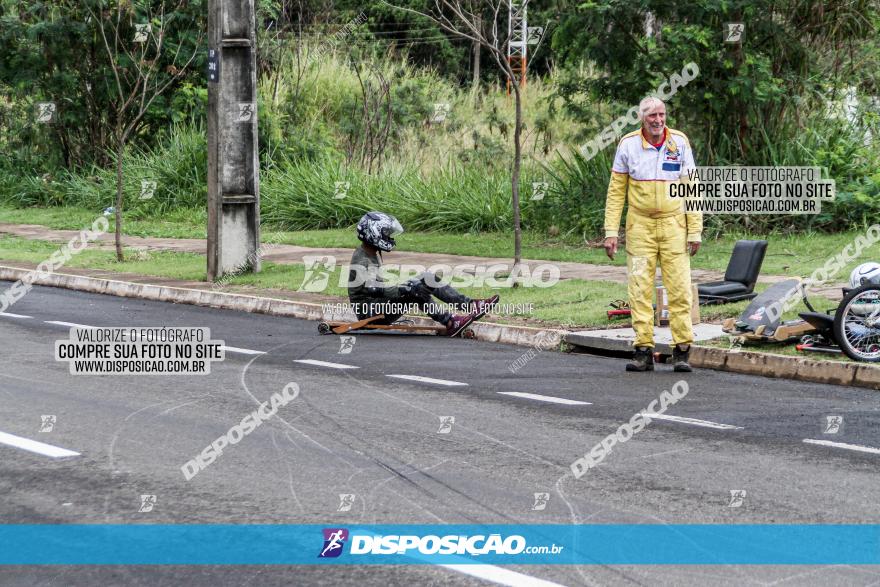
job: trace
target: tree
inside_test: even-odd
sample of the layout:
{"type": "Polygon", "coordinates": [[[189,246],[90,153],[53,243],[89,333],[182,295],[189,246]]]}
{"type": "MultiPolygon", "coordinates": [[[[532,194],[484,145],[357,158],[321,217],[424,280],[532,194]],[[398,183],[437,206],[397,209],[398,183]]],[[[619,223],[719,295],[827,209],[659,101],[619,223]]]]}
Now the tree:
{"type": "MultiPolygon", "coordinates": [[[[0,98],[15,113],[0,121],[0,138],[7,150],[7,163],[19,172],[32,174],[55,173],[60,167],[71,171],[86,170],[93,165],[110,166],[115,148],[113,110],[109,105],[115,94],[113,74],[96,19],[91,17],[93,11],[100,11],[107,0],[0,0],[0,98]],[[57,108],[49,125],[32,123],[36,102],[52,102],[57,108]]],[[[177,87],[204,84],[194,73],[196,66],[163,96],[156,99],[136,130],[140,146],[154,146],[160,135],[149,131],[166,126],[169,120],[182,120],[196,113],[199,105],[191,98],[175,91],[177,87]]],[[[192,43],[204,27],[203,5],[191,2],[174,13],[175,22],[167,27],[165,44],[192,43]]],[[[196,61],[202,62],[205,55],[200,55],[196,61]]]]}
{"type": "Polygon", "coordinates": [[[426,13],[409,7],[391,4],[383,0],[384,3],[397,9],[417,14],[437,24],[444,30],[460,38],[469,40],[485,49],[503,75],[508,80],[513,91],[515,107],[515,117],[513,138],[514,148],[511,177],[514,239],[514,260],[513,275],[518,275],[521,258],[521,233],[520,180],[522,156],[522,89],[507,57],[507,47],[510,40],[506,22],[498,22],[503,13],[502,8],[508,6],[508,0],[434,0],[434,7],[426,13]]]}
{"type": "Polygon", "coordinates": [[[125,148],[155,101],[186,73],[196,56],[204,35],[200,33],[185,61],[181,61],[181,51],[187,43],[178,41],[169,60],[167,34],[186,2],[182,0],[167,15],[163,1],[155,12],[149,3],[139,12],[132,4],[119,0],[116,4],[115,19],[111,9],[102,9],[99,15],[89,6],[88,10],[98,27],[113,75],[114,98],[110,100],[111,117],[115,122],[113,130],[116,173],[115,240],[117,260],[124,261],[122,242],[122,217],[124,200],[123,179],[123,167],[125,148]]]}
{"type": "Polygon", "coordinates": [[[752,2],[719,2],[712,0],[672,3],[657,0],[597,0],[583,4],[565,16],[553,38],[554,55],[574,73],[559,91],[582,120],[590,116],[590,107],[578,108],[576,99],[581,95],[630,107],[690,61],[698,64],[701,74],[675,97],[671,112],[676,119],[686,119],[711,160],[755,165],[766,164],[769,152],[781,142],[792,139],[808,123],[807,114],[841,89],[870,75],[857,58],[859,46],[876,38],[879,6],[876,0],[856,0],[846,3],[794,0],[759,0],[752,2]],[[725,23],[742,22],[746,26],[740,43],[724,43],[725,23]],[[602,72],[579,73],[578,66],[585,62],[596,63],[602,72]]]}

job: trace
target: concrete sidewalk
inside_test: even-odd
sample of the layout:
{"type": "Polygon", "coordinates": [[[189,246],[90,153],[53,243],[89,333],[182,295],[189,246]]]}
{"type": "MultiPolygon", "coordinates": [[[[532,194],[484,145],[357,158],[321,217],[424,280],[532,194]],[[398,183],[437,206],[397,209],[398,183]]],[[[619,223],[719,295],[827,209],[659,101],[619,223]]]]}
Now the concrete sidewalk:
{"type": "MultiPolygon", "coordinates": [[[[580,279],[590,281],[608,281],[620,283],[627,283],[626,267],[583,263],[524,259],[523,263],[533,272],[538,266],[550,264],[559,268],[561,279],[580,279]]],[[[402,265],[419,265],[423,266],[471,264],[477,266],[477,273],[489,266],[498,264],[509,265],[511,258],[503,258],[395,251],[390,262],[402,265]]],[[[354,249],[342,248],[313,248],[283,244],[265,245],[264,260],[280,264],[302,264],[304,256],[334,256],[338,262],[347,264],[354,249]]],[[[205,255],[207,246],[206,240],[124,236],[124,246],[147,250],[183,252],[205,255]]],[[[78,235],[79,231],[51,229],[40,225],[12,224],[0,224],[0,233],[28,239],[56,242],[66,242],[78,235]]],[[[694,283],[704,283],[723,279],[723,272],[693,269],[692,276],[694,283]]],[[[837,300],[842,298],[841,291],[842,283],[835,283],[811,290],[815,294],[837,300]]],[[[114,234],[107,233],[100,236],[92,246],[114,248],[114,234]]],[[[770,284],[789,279],[793,276],[761,275],[758,283],[770,284]]]]}

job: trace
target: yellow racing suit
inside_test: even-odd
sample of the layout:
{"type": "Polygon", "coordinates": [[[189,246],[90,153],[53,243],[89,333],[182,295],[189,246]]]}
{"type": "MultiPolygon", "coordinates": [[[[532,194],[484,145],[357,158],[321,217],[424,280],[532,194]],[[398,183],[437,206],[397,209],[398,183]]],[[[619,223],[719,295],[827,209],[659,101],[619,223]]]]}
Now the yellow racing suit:
{"type": "Polygon", "coordinates": [[[626,245],[628,276],[628,292],[632,315],[632,322],[636,335],[634,346],[653,347],[653,305],[655,271],[659,260],[663,283],[667,290],[673,344],[689,344],[694,340],[690,312],[692,303],[689,255],[686,242],[701,242],[702,217],[700,213],[684,213],[682,199],[669,197],[669,184],[688,180],[687,171],[696,168],[688,137],[679,131],[666,128],[663,143],[657,148],[644,139],[641,128],[623,137],[617,147],[607,194],[604,225],[606,237],[617,237],[624,203],[628,204],[626,223],[626,245]]]}

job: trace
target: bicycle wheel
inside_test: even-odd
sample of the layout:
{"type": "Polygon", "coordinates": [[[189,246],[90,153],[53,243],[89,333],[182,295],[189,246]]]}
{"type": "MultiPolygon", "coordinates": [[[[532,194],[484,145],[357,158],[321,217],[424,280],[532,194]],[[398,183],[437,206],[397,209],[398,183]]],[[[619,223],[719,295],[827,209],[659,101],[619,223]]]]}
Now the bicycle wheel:
{"type": "Polygon", "coordinates": [[[880,362],[880,285],[868,284],[849,291],[839,305],[835,314],[833,329],[835,337],[842,351],[850,358],[857,361],[870,362],[880,362]]]}

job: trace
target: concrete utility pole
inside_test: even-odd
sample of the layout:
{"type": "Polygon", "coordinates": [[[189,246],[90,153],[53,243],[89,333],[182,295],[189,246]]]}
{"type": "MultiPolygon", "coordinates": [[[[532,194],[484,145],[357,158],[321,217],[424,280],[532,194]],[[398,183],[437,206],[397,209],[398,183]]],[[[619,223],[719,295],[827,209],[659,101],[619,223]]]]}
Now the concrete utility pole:
{"type": "Polygon", "coordinates": [[[248,267],[255,272],[260,271],[260,213],[256,97],[256,56],[254,0],[208,0],[208,45],[209,49],[208,82],[208,216],[207,271],[208,281],[214,281],[228,273],[237,272],[248,267]]]}

